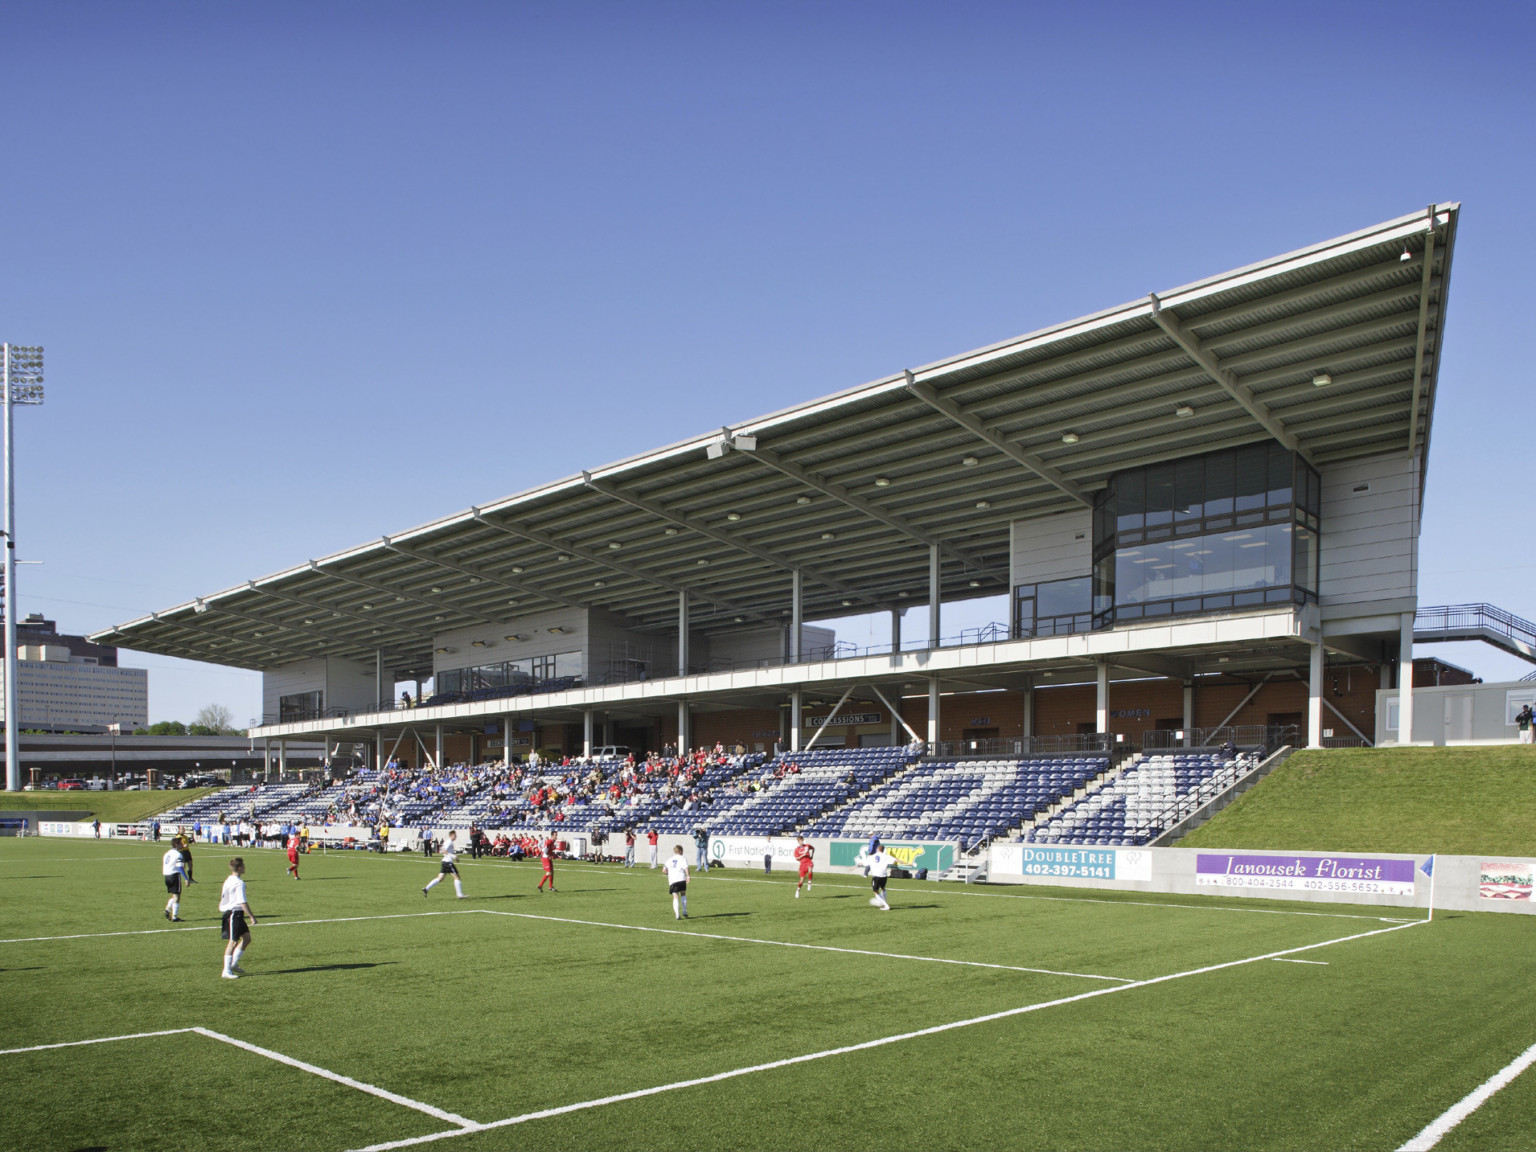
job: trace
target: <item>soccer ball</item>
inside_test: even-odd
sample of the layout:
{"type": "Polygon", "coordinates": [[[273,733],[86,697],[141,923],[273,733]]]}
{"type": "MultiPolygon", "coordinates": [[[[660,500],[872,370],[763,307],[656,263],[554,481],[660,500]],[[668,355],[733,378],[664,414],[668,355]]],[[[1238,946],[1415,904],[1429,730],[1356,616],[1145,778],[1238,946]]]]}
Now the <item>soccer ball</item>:
{"type": "Polygon", "coordinates": [[[869,901],[870,905],[874,906],[878,906],[879,902],[877,898],[871,897],[869,901]]]}

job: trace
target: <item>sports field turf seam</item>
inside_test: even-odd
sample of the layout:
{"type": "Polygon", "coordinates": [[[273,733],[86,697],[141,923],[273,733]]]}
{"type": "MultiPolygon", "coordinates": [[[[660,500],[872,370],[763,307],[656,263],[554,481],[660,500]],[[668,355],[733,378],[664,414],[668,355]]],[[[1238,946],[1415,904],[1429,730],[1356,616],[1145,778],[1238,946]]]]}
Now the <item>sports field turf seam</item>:
{"type": "Polygon", "coordinates": [[[1533,1044],[1503,1068],[1425,1127],[1421,1132],[1400,1147],[1399,1152],[1427,1152],[1456,1127],[1536,1061],[1536,1044],[1533,1044]]]}
{"type": "Polygon", "coordinates": [[[875,1048],[1074,1003],[1267,960],[1416,927],[1430,921],[1415,921],[1343,937],[1106,988],[1100,988],[1069,996],[853,1044],[581,1102],[544,1109],[488,1123],[473,1123],[469,1126],[424,1135],[368,1145],[352,1152],[383,1152],[501,1128],[717,1082],[875,1048]]]}

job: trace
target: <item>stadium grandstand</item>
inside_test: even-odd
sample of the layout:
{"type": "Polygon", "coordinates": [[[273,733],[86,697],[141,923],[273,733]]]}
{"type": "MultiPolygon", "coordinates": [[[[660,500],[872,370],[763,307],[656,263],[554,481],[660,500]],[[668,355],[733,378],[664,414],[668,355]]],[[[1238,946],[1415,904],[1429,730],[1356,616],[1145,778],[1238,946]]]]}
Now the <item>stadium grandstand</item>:
{"type": "Polygon", "coordinates": [[[332,761],[363,770],[341,789],[386,784],[384,805],[405,824],[446,815],[523,827],[538,823],[538,788],[593,801],[567,818],[616,830],[653,820],[670,832],[699,819],[747,833],[929,827],[966,841],[1003,835],[1141,843],[1235,764],[1280,743],[1391,743],[1413,726],[1413,694],[1430,662],[1413,660],[1415,641],[1478,637],[1536,661],[1531,624],[1486,605],[1421,609],[1417,599],[1417,548],[1459,206],[1445,202],[1362,231],[599,467],[133,620],[90,637],[99,643],[262,671],[265,718],[251,733],[280,773],[287,742],[323,740],[332,761]],[[676,778],[682,749],[721,748],[681,789],[642,788],[609,805],[649,760],[676,778]],[[888,614],[890,642],[855,648],[815,621],[888,614]],[[946,608],[984,596],[1007,606],[990,628],[946,632],[946,608]],[[902,630],[905,611],[926,607],[926,634],[902,630]],[[1378,725],[1377,695],[1385,689],[1396,705],[1378,725]]]}

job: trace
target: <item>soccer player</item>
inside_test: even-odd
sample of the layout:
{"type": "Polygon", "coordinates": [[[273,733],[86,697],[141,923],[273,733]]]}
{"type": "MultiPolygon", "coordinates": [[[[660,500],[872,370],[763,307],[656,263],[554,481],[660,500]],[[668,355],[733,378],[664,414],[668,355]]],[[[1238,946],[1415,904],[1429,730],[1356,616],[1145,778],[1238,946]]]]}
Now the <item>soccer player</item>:
{"type": "Polygon", "coordinates": [[[793,854],[798,863],[799,871],[799,878],[795,891],[795,898],[799,898],[802,885],[807,891],[812,887],[814,847],[806,843],[803,836],[797,836],[797,845],[793,854]]]}
{"type": "Polygon", "coordinates": [[[555,838],[552,832],[545,836],[541,843],[540,856],[543,872],[538,888],[542,895],[545,883],[548,883],[550,892],[556,891],[554,881],[554,866],[555,838]]]}
{"type": "Polygon", "coordinates": [[[166,889],[169,895],[164,911],[165,919],[179,923],[179,901],[186,878],[185,864],[177,843],[173,841],[172,845],[164,854],[162,860],[162,871],[166,889]]]}
{"type": "Polygon", "coordinates": [[[673,856],[666,860],[663,866],[669,883],[669,892],[672,897],[675,919],[688,918],[687,905],[687,886],[689,875],[689,868],[682,845],[675,845],[673,856]]]}
{"type": "Polygon", "coordinates": [[[173,839],[173,845],[177,846],[183,861],[185,878],[188,885],[196,883],[193,873],[193,860],[190,846],[191,840],[187,834],[183,833],[173,839]]]}
{"type": "Polygon", "coordinates": [[[465,898],[456,864],[458,849],[456,838],[456,831],[450,831],[448,837],[442,848],[440,873],[422,889],[424,896],[446,876],[451,874],[458,899],[465,898]]]}
{"type": "Polygon", "coordinates": [[[231,875],[225,879],[221,892],[219,906],[221,914],[221,936],[226,942],[224,953],[222,978],[235,979],[246,973],[238,964],[244,951],[251,941],[250,927],[258,923],[248,904],[243,876],[245,866],[242,858],[236,857],[229,861],[231,875]]]}
{"type": "Polygon", "coordinates": [[[890,907],[885,898],[885,891],[891,868],[895,863],[895,858],[886,852],[878,840],[873,840],[873,850],[867,858],[873,893],[869,903],[884,911],[889,911],[890,907]]]}
{"type": "Polygon", "coordinates": [[[300,879],[298,868],[298,861],[300,842],[300,837],[297,831],[290,835],[287,845],[287,855],[289,862],[287,871],[296,881],[300,879]]]}

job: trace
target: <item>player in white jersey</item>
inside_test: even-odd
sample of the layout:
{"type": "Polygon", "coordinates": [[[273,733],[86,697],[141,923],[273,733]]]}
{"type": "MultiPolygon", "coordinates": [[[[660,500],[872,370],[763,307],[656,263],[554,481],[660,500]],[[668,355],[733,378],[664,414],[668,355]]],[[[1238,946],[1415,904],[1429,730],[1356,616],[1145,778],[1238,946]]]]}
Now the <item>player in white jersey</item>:
{"type": "Polygon", "coordinates": [[[220,895],[221,935],[225,942],[222,977],[234,980],[245,973],[238,963],[251,940],[250,929],[257,921],[248,904],[243,876],[245,866],[242,858],[236,857],[228,861],[232,873],[224,882],[220,895]]]}
{"type": "Polygon", "coordinates": [[[885,851],[877,839],[873,844],[873,850],[867,854],[865,863],[868,867],[874,895],[870,899],[870,904],[884,911],[889,911],[890,907],[885,898],[886,885],[892,868],[896,863],[895,858],[885,851]]]}
{"type": "Polygon", "coordinates": [[[188,880],[184,859],[180,851],[179,838],[177,838],[162,858],[162,872],[166,889],[169,895],[164,912],[165,919],[179,923],[179,901],[184,885],[188,880]]]}
{"type": "Polygon", "coordinates": [[[455,832],[451,830],[442,848],[440,873],[422,889],[424,896],[446,876],[452,876],[458,899],[465,898],[456,864],[458,846],[455,832]]]}
{"type": "Polygon", "coordinates": [[[674,853],[663,865],[669,885],[669,892],[672,897],[675,919],[687,918],[687,885],[689,877],[689,868],[682,846],[674,846],[674,853]]]}

